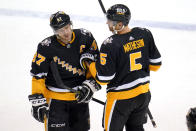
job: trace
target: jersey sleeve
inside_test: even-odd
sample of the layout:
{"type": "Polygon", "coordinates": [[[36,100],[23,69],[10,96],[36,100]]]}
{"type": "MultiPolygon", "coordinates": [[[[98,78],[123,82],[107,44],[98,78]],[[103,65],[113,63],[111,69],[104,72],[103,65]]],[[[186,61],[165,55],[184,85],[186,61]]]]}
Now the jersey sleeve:
{"type": "Polygon", "coordinates": [[[114,53],[116,52],[114,51],[111,52],[112,49],[115,49],[111,47],[112,43],[107,43],[108,41],[108,39],[104,41],[100,49],[100,53],[96,63],[91,63],[90,68],[90,70],[94,73],[92,73],[95,78],[100,82],[102,82],[99,84],[105,85],[103,84],[107,84],[115,77],[116,71],[115,73],[116,69],[116,58],[114,53]]]}
{"type": "Polygon", "coordinates": [[[95,39],[93,36],[93,34],[89,31],[85,29],[80,29],[81,31],[82,37],[81,37],[83,44],[87,45],[86,46],[84,52],[88,50],[93,50],[97,53],[99,53],[99,51],[96,40],[95,39]]]}
{"type": "Polygon", "coordinates": [[[46,77],[49,69],[49,64],[51,63],[49,63],[51,58],[50,57],[50,47],[49,49],[50,44],[50,40],[49,38],[44,40],[38,45],[37,50],[33,58],[31,68],[31,72],[30,70],[31,75],[37,79],[41,79],[46,77]]]}
{"type": "Polygon", "coordinates": [[[160,67],[162,63],[161,56],[161,55],[157,47],[156,47],[152,33],[148,30],[147,31],[149,35],[150,46],[149,47],[149,64],[150,62],[149,67],[149,69],[152,71],[157,71],[160,67]]]}

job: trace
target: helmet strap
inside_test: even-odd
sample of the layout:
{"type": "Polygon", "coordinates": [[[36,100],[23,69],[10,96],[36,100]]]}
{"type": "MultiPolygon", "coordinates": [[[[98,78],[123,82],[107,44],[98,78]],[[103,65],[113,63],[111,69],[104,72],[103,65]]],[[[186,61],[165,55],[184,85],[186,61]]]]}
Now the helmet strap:
{"type": "Polygon", "coordinates": [[[122,28],[117,30],[116,27],[116,26],[118,22],[114,21],[113,22],[113,27],[112,25],[113,31],[112,32],[113,34],[117,34],[118,32],[123,30],[125,26],[123,24],[122,28]]]}

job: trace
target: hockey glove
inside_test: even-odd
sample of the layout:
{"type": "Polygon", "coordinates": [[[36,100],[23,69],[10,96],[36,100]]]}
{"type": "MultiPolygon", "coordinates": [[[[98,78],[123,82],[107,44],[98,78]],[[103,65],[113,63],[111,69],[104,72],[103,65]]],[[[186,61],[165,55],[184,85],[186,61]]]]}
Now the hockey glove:
{"type": "Polygon", "coordinates": [[[186,116],[187,126],[190,131],[195,130],[196,130],[196,107],[194,108],[190,108],[190,110],[189,110],[187,115],[186,116]]]}
{"type": "Polygon", "coordinates": [[[95,51],[91,50],[90,51],[83,53],[80,57],[80,64],[82,68],[86,70],[87,68],[85,62],[88,62],[90,64],[92,62],[96,61],[97,54],[95,54],[95,51]]]}
{"type": "Polygon", "coordinates": [[[41,94],[32,94],[34,95],[29,95],[28,97],[30,102],[32,103],[32,107],[31,112],[32,116],[38,121],[44,123],[44,117],[48,115],[49,108],[47,103],[46,102],[46,98],[43,98],[45,97],[41,94]]]}
{"type": "Polygon", "coordinates": [[[93,79],[88,79],[90,80],[85,80],[79,88],[78,93],[76,93],[76,96],[75,96],[78,103],[83,103],[81,102],[86,103],[87,103],[92,99],[94,92],[95,92],[101,89],[101,86],[93,79]]]}

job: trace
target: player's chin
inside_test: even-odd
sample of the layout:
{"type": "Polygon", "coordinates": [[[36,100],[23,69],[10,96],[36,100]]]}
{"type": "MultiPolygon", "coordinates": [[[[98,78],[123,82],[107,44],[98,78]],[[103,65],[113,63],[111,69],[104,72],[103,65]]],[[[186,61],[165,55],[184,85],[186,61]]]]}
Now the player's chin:
{"type": "Polygon", "coordinates": [[[110,31],[114,32],[112,31],[114,31],[112,27],[108,27],[110,31]]]}
{"type": "Polygon", "coordinates": [[[111,29],[109,29],[112,33],[114,30],[110,28],[111,29]]]}
{"type": "Polygon", "coordinates": [[[64,36],[60,38],[63,39],[63,40],[68,42],[71,41],[71,37],[64,36]]]}

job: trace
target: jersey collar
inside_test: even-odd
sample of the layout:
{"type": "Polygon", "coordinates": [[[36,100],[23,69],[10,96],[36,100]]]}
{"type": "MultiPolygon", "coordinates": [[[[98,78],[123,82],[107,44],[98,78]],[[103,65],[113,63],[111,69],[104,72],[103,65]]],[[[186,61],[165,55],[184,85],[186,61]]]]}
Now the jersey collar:
{"type": "Polygon", "coordinates": [[[72,44],[74,42],[75,38],[75,34],[76,33],[72,32],[72,40],[67,44],[64,43],[58,39],[56,40],[63,46],[67,46],[68,44],[72,44]]]}

